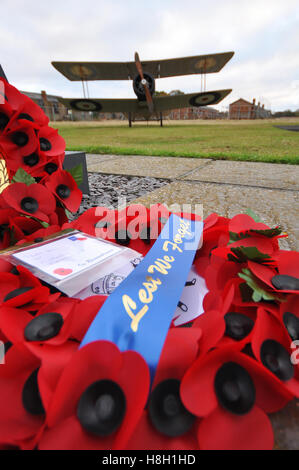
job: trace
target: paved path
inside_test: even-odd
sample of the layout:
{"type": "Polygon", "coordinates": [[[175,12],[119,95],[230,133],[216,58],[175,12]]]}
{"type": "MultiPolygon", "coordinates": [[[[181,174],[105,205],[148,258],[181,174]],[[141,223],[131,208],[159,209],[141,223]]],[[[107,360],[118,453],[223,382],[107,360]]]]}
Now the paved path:
{"type": "Polygon", "coordinates": [[[175,203],[182,204],[203,204],[204,216],[214,211],[224,216],[231,217],[250,208],[256,212],[270,226],[281,225],[290,236],[280,242],[283,249],[299,250],[299,191],[299,166],[291,165],[217,160],[194,158],[157,157],[104,155],[96,155],[92,154],[87,156],[88,168],[89,172],[136,176],[145,176],[165,179],[168,184],[136,200],[147,205],[158,202],[170,205],[175,203]]]}

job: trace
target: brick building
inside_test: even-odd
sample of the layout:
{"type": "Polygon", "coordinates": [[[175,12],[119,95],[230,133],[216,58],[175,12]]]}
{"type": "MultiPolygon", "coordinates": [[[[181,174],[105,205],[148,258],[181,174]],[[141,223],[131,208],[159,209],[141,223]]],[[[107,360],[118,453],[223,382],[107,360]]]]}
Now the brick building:
{"type": "Polygon", "coordinates": [[[260,119],[267,118],[271,117],[271,111],[264,108],[264,103],[261,107],[260,101],[256,106],[256,101],[254,98],[252,103],[242,98],[241,98],[234,102],[229,105],[229,119],[260,119]]]}
{"type": "Polygon", "coordinates": [[[188,108],[175,109],[171,110],[168,115],[168,119],[178,120],[209,119],[215,119],[219,118],[219,112],[215,108],[209,107],[186,107],[188,108]]]}

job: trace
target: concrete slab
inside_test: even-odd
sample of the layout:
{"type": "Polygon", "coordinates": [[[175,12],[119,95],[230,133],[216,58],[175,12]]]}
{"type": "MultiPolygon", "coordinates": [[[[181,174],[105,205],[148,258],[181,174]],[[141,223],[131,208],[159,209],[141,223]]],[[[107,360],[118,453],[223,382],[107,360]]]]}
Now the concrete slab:
{"type": "Polygon", "coordinates": [[[148,206],[155,203],[164,203],[168,205],[175,204],[203,204],[204,217],[214,212],[227,217],[232,217],[237,214],[243,212],[250,208],[254,211],[261,217],[263,221],[271,226],[281,225],[284,230],[288,232],[289,238],[281,240],[281,248],[289,250],[299,250],[299,228],[298,224],[299,202],[299,194],[293,191],[235,186],[227,184],[223,185],[210,183],[192,182],[181,182],[177,181],[162,187],[143,197],[139,198],[134,202],[142,203],[148,206]]]}
{"type": "Polygon", "coordinates": [[[120,158],[121,156],[116,155],[100,154],[86,154],[87,166],[89,172],[91,166],[99,164],[101,162],[108,162],[108,163],[113,160],[120,158]]]}
{"type": "Polygon", "coordinates": [[[146,176],[160,178],[174,179],[182,176],[195,169],[204,167],[210,160],[209,159],[187,158],[165,157],[127,156],[118,156],[117,158],[107,159],[103,159],[99,162],[95,162],[95,157],[93,157],[87,169],[91,172],[96,172],[112,174],[119,174],[137,176],[146,176]]]}
{"type": "Polygon", "coordinates": [[[210,161],[208,165],[195,170],[181,179],[200,181],[224,183],[239,184],[250,186],[291,189],[295,190],[299,190],[299,166],[293,165],[247,162],[231,161],[210,161]]]}

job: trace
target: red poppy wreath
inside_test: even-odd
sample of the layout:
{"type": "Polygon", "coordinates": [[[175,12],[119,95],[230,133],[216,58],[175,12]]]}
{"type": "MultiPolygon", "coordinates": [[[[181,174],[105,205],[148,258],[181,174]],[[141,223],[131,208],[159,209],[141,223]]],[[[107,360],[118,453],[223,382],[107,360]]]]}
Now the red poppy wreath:
{"type": "MultiPolygon", "coordinates": [[[[167,335],[152,384],[148,365],[139,353],[132,351],[120,351],[113,342],[97,341],[78,348],[91,323],[105,303],[107,297],[99,295],[82,300],[68,297],[37,278],[23,266],[13,267],[8,261],[0,261],[0,339],[6,351],[0,369],[0,449],[146,449],[150,450],[191,449],[272,449],[275,442],[269,414],[280,410],[292,399],[299,396],[299,368],[294,346],[299,340],[299,252],[280,250],[278,240],[284,235],[279,227],[272,228],[255,219],[252,213],[237,215],[231,219],[212,214],[204,220],[203,245],[195,254],[193,268],[206,281],[207,293],[203,300],[203,312],[185,327],[172,323],[167,335]]],[[[150,250],[170,215],[166,208],[159,205],[155,216],[147,209],[138,227],[140,237],[132,237],[132,205],[120,213],[106,208],[91,208],[72,222],[68,221],[67,211],[76,212],[80,205],[82,196],[74,177],[63,169],[65,143],[56,131],[48,126],[48,118],[38,106],[1,78],[5,89],[0,106],[0,150],[8,170],[9,183],[2,185],[0,197],[0,250],[12,245],[38,241],[65,228],[73,228],[90,235],[96,235],[129,247],[144,255],[150,250]]],[[[186,218],[196,218],[191,214],[180,214],[186,218]]]]}

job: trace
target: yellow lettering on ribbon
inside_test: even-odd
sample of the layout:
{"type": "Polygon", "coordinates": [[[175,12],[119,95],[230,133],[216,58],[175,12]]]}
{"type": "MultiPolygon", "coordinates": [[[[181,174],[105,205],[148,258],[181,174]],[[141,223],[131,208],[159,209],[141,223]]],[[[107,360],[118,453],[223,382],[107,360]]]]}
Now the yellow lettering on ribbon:
{"type": "Polygon", "coordinates": [[[137,306],[135,302],[132,298],[125,294],[125,295],[122,296],[122,301],[125,309],[127,313],[132,320],[130,327],[136,333],[138,329],[138,325],[141,319],[147,312],[149,307],[146,305],[136,314],[133,313],[131,309],[136,310],[137,306]]]}
{"type": "Polygon", "coordinates": [[[140,289],[139,292],[139,298],[142,303],[151,303],[153,299],[153,295],[152,293],[156,291],[158,287],[158,285],[161,285],[161,281],[160,279],[156,279],[156,280],[149,276],[148,275],[146,279],[147,281],[148,282],[144,282],[143,285],[146,289],[140,289]]]}
{"type": "Polygon", "coordinates": [[[165,241],[163,245],[163,249],[164,251],[168,251],[168,245],[170,245],[171,246],[173,251],[177,250],[178,251],[181,253],[184,251],[177,245],[177,243],[172,242],[168,240],[166,241],[165,241]]]}

